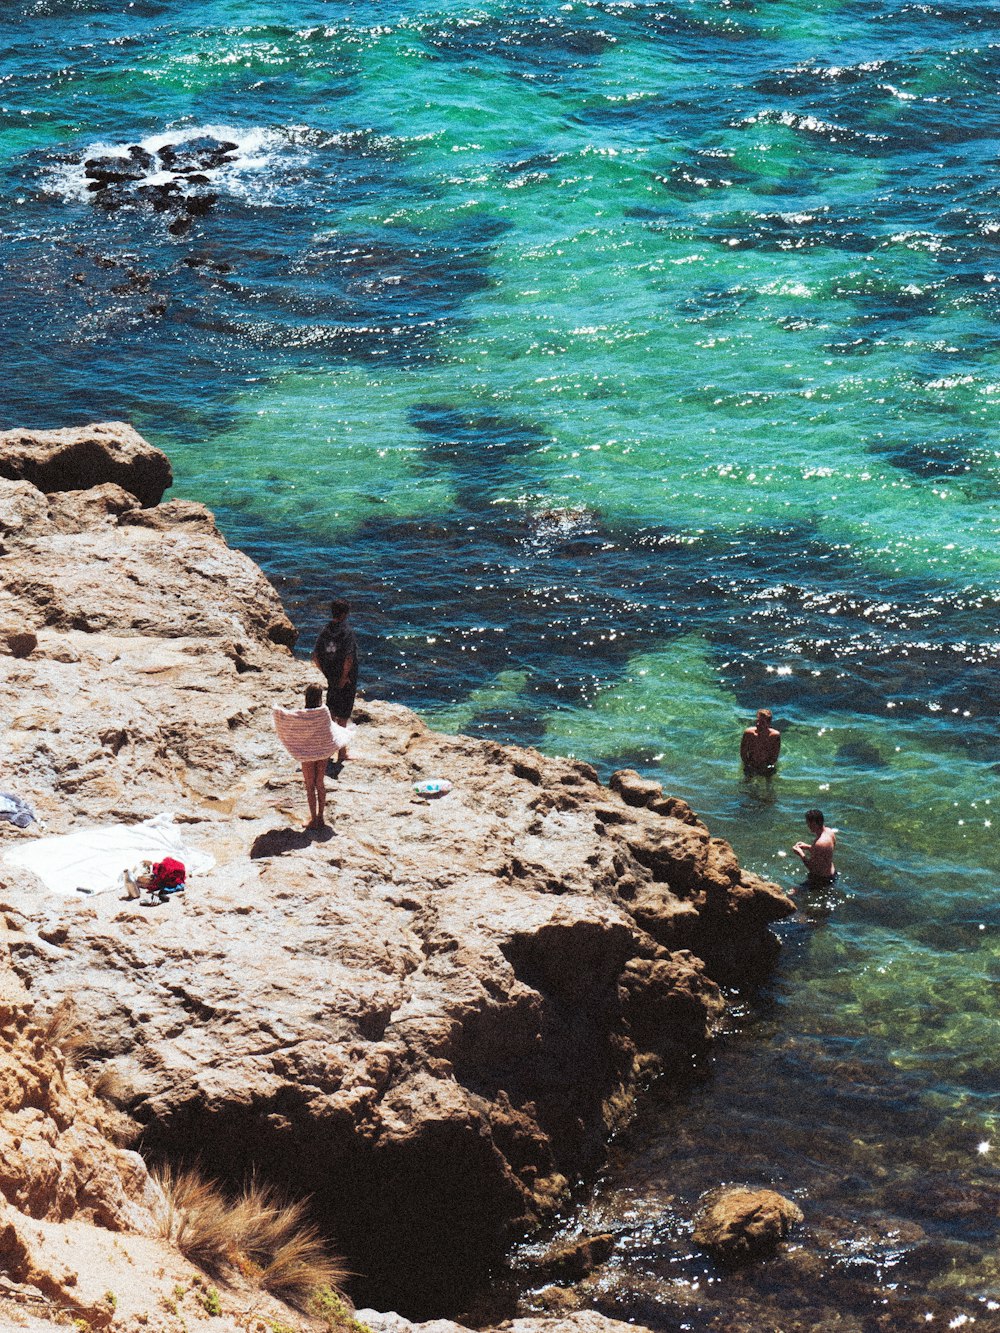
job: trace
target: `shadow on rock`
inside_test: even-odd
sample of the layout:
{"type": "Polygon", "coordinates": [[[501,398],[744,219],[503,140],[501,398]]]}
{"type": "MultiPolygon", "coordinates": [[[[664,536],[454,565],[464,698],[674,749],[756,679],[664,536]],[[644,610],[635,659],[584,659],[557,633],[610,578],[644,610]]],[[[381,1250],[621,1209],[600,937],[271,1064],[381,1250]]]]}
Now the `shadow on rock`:
{"type": "Polygon", "coordinates": [[[284,854],[291,851],[305,849],[315,840],[328,840],[332,835],[332,830],[325,829],[318,833],[307,830],[284,827],[269,830],[259,835],[254,841],[250,850],[250,859],[256,859],[284,854]]]}

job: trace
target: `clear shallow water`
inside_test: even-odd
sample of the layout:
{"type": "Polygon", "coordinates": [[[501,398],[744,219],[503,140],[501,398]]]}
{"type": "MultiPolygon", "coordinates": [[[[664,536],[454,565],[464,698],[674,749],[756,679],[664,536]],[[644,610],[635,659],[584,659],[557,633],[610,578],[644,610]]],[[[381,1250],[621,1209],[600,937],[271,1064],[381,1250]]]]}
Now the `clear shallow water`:
{"type": "MultiPolygon", "coordinates": [[[[1000,49],[986,4],[595,3],[373,4],[42,0],[6,6],[0,77],[0,341],[5,359],[2,423],[50,426],[124,416],[172,454],[179,495],[201,499],[278,581],[308,646],[331,587],[357,598],[369,691],[414,704],[446,725],[652,772],[695,805],[755,869],[786,882],[804,808],[819,803],[842,833],[838,895],[789,926],[781,973],[680,1105],[656,1102],[593,1206],[666,1219],[635,1238],[601,1298],[653,1321],[737,1319],[748,1284],[719,1280],[686,1297],[698,1261],[679,1257],[690,1203],[722,1177],[773,1181],[802,1199],[826,1283],[843,1270],[844,1218],[870,1218],[849,1240],[851,1284],[836,1286],[840,1308],[866,1319],[893,1283],[910,1316],[991,1318],[997,1221],[998,855],[993,820],[998,714],[998,473],[1000,217],[993,132],[1000,49]],[[133,186],[109,209],[87,190],[84,160],[133,145],[155,148],[200,134],[234,143],[229,159],[163,212],[133,186]],[[771,785],[742,783],[732,758],[756,705],[769,704],[786,735],[781,776],[771,785]],[[921,1227],[904,1265],[878,1260],[887,1217],[921,1227]]],[[[818,1274],[792,1267],[766,1299],[806,1312],[818,1274]]]]}

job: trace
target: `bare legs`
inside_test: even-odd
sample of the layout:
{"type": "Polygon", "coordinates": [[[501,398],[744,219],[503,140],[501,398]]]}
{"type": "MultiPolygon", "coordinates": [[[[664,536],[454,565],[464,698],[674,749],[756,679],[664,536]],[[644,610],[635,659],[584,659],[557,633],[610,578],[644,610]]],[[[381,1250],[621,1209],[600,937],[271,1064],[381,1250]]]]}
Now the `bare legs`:
{"type": "Polygon", "coordinates": [[[307,830],[317,831],[325,827],[324,816],[326,795],[324,779],[326,760],[305,761],[300,764],[306,791],[310,814],[310,820],[306,826],[307,830]]]}
{"type": "MultiPolygon", "coordinates": [[[[337,762],[343,764],[349,757],[347,747],[343,745],[340,749],[337,756],[337,762]]],[[[345,728],[348,726],[349,718],[338,718],[333,719],[338,726],[345,728]]]]}

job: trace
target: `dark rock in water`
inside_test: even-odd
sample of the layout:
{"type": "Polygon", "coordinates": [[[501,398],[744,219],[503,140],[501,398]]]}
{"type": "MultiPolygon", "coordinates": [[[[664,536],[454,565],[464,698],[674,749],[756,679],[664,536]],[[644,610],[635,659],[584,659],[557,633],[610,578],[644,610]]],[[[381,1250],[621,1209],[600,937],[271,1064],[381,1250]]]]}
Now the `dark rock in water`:
{"type": "Polygon", "coordinates": [[[191,195],[184,199],[184,209],[190,216],[200,216],[208,213],[217,201],[217,196],[213,194],[191,195]]]}
{"type": "Polygon", "coordinates": [[[703,1199],[693,1235],[695,1243],[709,1251],[717,1261],[732,1265],[744,1264],[773,1253],[779,1241],[787,1236],[793,1225],[803,1220],[803,1214],[796,1204],[772,1190],[754,1190],[744,1187],[732,1187],[710,1192],[703,1199]]]}
{"type": "Polygon", "coordinates": [[[214,169],[231,159],[238,150],[238,145],[230,141],[220,141],[208,136],[200,136],[192,139],[165,145],[158,150],[158,155],[163,165],[169,169],[181,173],[214,169]]]}
{"type": "Polygon", "coordinates": [[[132,145],[129,149],[129,157],[133,163],[142,167],[143,171],[146,173],[156,168],[156,159],[152,153],[138,145],[132,145]]]}
{"type": "Polygon", "coordinates": [[[89,179],[109,181],[137,181],[143,179],[148,171],[141,163],[130,158],[115,155],[88,159],[84,162],[84,172],[89,179]]]}
{"type": "Polygon", "coordinates": [[[176,236],[180,236],[185,234],[190,230],[191,224],[191,218],[185,215],[176,218],[169,224],[167,229],[169,233],[176,236]]]}
{"type": "Polygon", "coordinates": [[[148,203],[158,212],[164,212],[173,205],[181,202],[182,198],[181,188],[175,181],[156,184],[148,184],[140,186],[135,191],[136,197],[148,203]]]}
{"type": "Polygon", "coordinates": [[[124,191],[120,185],[110,186],[105,182],[99,191],[94,194],[94,202],[104,209],[111,211],[125,206],[132,201],[132,196],[124,191]]]}
{"type": "Polygon", "coordinates": [[[887,766],[887,762],[875,745],[867,741],[860,740],[846,742],[837,747],[835,758],[838,763],[853,764],[871,768],[883,768],[887,766]]]}

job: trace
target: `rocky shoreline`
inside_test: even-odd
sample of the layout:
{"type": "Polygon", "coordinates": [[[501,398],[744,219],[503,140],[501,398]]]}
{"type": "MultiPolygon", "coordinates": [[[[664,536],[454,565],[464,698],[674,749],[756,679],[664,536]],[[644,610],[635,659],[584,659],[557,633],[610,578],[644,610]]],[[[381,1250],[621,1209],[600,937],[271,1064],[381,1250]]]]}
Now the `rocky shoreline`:
{"type": "MultiPolygon", "coordinates": [[[[254,1171],[296,1196],[310,1195],[315,1216],[359,1274],[358,1298],[419,1316],[446,1311],[510,1240],[550,1217],[601,1159],[608,1137],[628,1119],[642,1081],[681,1067],[709,1043],[725,1008],[720,984],[765,972],[777,949],[768,925],[793,911],[780,889],[745,871],[688,807],[628,770],[603,785],[588,764],[432,731],[410,710],[369,700],[359,705],[355,757],[329,789],[330,837],[305,835],[302,783],[271,729],[270,705],[296,703],[312,670],[291,654],[296,635],[274,591],[248,557],[228,547],[202,505],[161,499],[171,479],[168,460],[127,426],[115,424],[69,431],[0,434],[0,670],[4,675],[2,787],[30,800],[50,835],[171,812],[189,846],[214,857],[215,869],[191,881],[183,903],[142,910],[109,893],[86,901],[47,894],[33,877],[0,862],[0,897],[9,975],[23,1013],[48,1014],[71,995],[89,1039],[83,1069],[103,1082],[148,1160],[198,1160],[209,1174],[236,1183],[254,1171]],[[447,777],[453,791],[434,803],[415,795],[415,782],[447,777]]],[[[0,851],[28,836],[0,823],[0,851]]],[[[6,1205],[30,1218],[46,1215],[10,1195],[6,1205]]]]}

